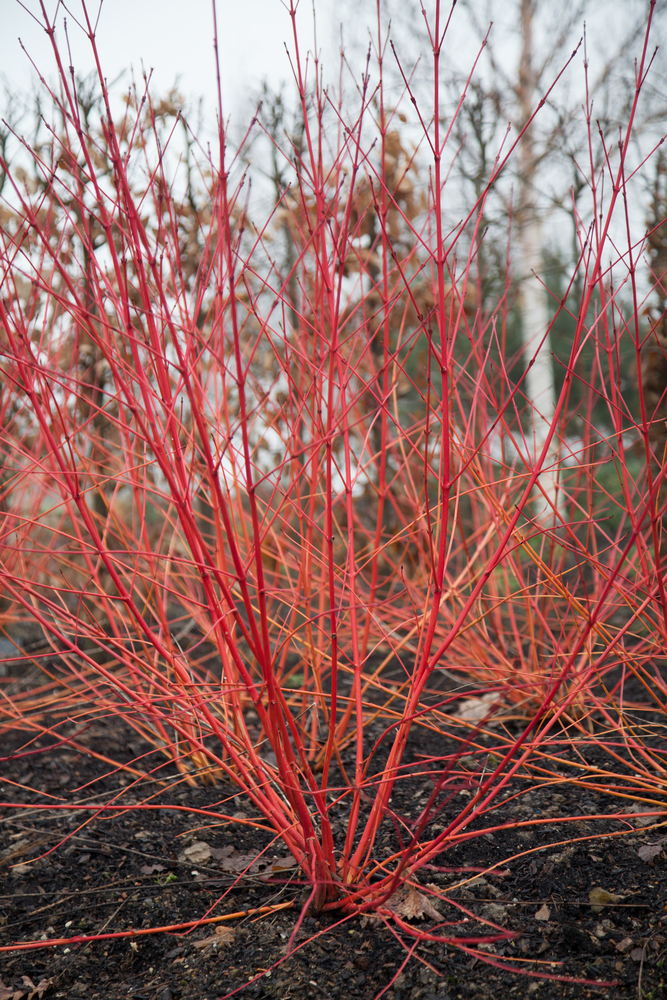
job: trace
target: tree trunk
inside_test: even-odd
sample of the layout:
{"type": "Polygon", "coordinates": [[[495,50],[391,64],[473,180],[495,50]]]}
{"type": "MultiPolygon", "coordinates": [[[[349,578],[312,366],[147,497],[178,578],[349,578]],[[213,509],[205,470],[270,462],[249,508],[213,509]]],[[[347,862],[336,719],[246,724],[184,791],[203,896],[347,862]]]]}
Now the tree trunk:
{"type": "MultiPolygon", "coordinates": [[[[532,409],[532,434],[527,440],[530,457],[534,462],[538,459],[546,441],[556,408],[556,395],[550,343],[547,295],[537,276],[542,269],[542,228],[537,201],[537,161],[533,126],[529,125],[524,134],[520,148],[520,174],[518,196],[517,254],[519,267],[521,324],[525,363],[528,368],[524,384],[526,397],[532,409]]],[[[527,123],[537,104],[537,83],[533,60],[533,20],[538,0],[520,0],[521,51],[517,97],[520,109],[522,128],[527,123]]],[[[558,504],[558,477],[559,443],[554,439],[544,463],[545,472],[541,475],[534,496],[535,513],[542,522],[554,519],[558,504]]]]}

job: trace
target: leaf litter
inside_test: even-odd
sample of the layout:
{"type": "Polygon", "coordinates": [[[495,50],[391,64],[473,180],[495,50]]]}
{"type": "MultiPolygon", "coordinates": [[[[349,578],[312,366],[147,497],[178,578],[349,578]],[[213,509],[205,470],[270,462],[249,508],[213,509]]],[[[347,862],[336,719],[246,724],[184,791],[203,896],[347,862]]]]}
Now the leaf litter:
{"type": "Polygon", "coordinates": [[[202,949],[210,947],[227,946],[231,945],[234,941],[235,935],[234,929],[229,927],[221,926],[216,928],[214,934],[200,940],[194,942],[194,947],[198,949],[202,949]]]}
{"type": "Polygon", "coordinates": [[[32,1000],[36,997],[40,1000],[52,983],[52,979],[43,979],[36,985],[29,976],[22,976],[22,982],[25,989],[14,989],[6,987],[0,978],[0,1000],[32,1000]]]}
{"type": "Polygon", "coordinates": [[[667,840],[667,836],[661,838],[657,841],[651,844],[642,845],[637,851],[638,856],[644,861],[650,863],[663,852],[663,845],[667,840]]]}
{"type": "Polygon", "coordinates": [[[597,887],[590,890],[589,895],[589,899],[591,906],[592,913],[601,913],[604,907],[612,903],[617,903],[622,901],[625,897],[625,895],[613,893],[607,891],[600,887],[597,887]]]}
{"type": "Polygon", "coordinates": [[[202,864],[212,861],[225,872],[249,875],[258,875],[261,880],[268,880],[274,875],[296,868],[297,864],[293,857],[269,857],[263,852],[249,853],[245,854],[238,851],[234,845],[228,845],[222,848],[214,848],[204,841],[195,841],[178,854],[178,861],[194,864],[202,864]]]}
{"type": "MultiPolygon", "coordinates": [[[[442,914],[436,909],[427,896],[417,890],[413,884],[402,887],[390,897],[386,905],[394,913],[407,919],[421,919],[428,918],[437,921],[442,921],[442,914]]],[[[434,885],[432,889],[438,889],[434,885]]]]}

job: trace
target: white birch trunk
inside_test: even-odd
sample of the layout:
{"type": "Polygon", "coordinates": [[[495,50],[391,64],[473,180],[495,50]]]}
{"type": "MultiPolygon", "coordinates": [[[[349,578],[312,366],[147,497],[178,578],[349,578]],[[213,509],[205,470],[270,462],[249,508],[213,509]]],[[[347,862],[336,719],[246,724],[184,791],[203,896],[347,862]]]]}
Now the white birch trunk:
{"type": "MultiPolygon", "coordinates": [[[[518,255],[521,268],[520,303],[524,352],[524,363],[528,366],[524,382],[526,399],[532,408],[532,435],[526,437],[531,460],[535,462],[539,459],[554,419],[557,402],[550,340],[547,294],[537,276],[540,272],[542,261],[542,226],[537,214],[531,212],[532,216],[518,229],[518,255]]],[[[539,477],[540,488],[536,486],[533,499],[536,516],[543,522],[553,520],[558,506],[558,483],[559,441],[553,438],[543,465],[545,470],[539,477]]]]}
{"type": "MultiPolygon", "coordinates": [[[[520,149],[520,166],[518,200],[517,253],[519,264],[521,322],[525,364],[528,368],[524,384],[528,405],[532,407],[532,435],[527,436],[531,462],[538,460],[548,436],[556,408],[556,395],[550,342],[547,294],[538,278],[542,268],[542,229],[537,202],[537,161],[533,128],[531,124],[525,130],[520,149]]],[[[537,84],[533,61],[533,21],[537,0],[519,0],[522,43],[517,94],[521,115],[522,128],[529,120],[537,104],[537,84]]],[[[543,463],[545,470],[540,476],[539,482],[541,489],[536,486],[533,497],[535,514],[542,523],[555,521],[558,507],[558,480],[559,442],[554,440],[543,463]]]]}

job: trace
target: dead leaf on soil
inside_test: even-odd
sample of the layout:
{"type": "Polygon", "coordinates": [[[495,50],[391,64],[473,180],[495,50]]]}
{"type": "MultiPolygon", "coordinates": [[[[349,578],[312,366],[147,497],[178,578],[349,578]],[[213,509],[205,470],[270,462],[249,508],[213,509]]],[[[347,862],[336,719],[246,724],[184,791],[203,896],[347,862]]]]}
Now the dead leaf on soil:
{"type": "Polygon", "coordinates": [[[596,887],[589,891],[589,899],[591,906],[592,913],[601,913],[605,906],[611,903],[617,903],[624,899],[625,895],[611,893],[605,890],[600,887],[596,887]]]}
{"type": "Polygon", "coordinates": [[[261,872],[260,878],[267,880],[273,874],[279,873],[296,867],[296,862],[293,857],[280,858],[276,857],[270,858],[263,854],[243,854],[239,852],[232,845],[224,848],[212,850],[211,856],[219,861],[219,865],[224,871],[256,875],[261,872]]]}
{"type": "Polygon", "coordinates": [[[549,921],[551,914],[550,908],[544,903],[539,910],[535,914],[535,920],[540,921],[549,921]]]}
{"type": "Polygon", "coordinates": [[[209,844],[203,841],[195,841],[178,854],[178,860],[190,864],[203,864],[211,858],[212,850],[209,844]]]}
{"type": "Polygon", "coordinates": [[[640,847],[637,852],[638,856],[643,860],[649,863],[662,852],[663,848],[662,845],[667,841],[667,837],[663,837],[652,844],[647,844],[640,847]]]}
{"type": "Polygon", "coordinates": [[[257,854],[243,854],[234,849],[225,857],[220,860],[220,867],[225,871],[241,873],[253,874],[257,873],[262,865],[257,854]]]}
{"type": "Polygon", "coordinates": [[[31,864],[19,863],[20,864],[13,865],[10,870],[10,874],[17,877],[25,875],[31,872],[32,868],[31,864]]]}
{"type": "Polygon", "coordinates": [[[645,845],[638,849],[637,854],[644,862],[652,862],[662,851],[662,846],[653,844],[655,845],[645,845]]]}
{"type": "Polygon", "coordinates": [[[428,897],[418,891],[414,886],[402,886],[398,891],[391,896],[386,905],[393,912],[408,919],[422,919],[426,917],[438,921],[442,919],[440,912],[433,906],[428,897]]]}
{"type": "Polygon", "coordinates": [[[228,857],[235,852],[235,847],[232,845],[228,845],[222,848],[211,848],[211,857],[216,860],[221,860],[228,857]]]}
{"type": "Polygon", "coordinates": [[[289,870],[293,870],[297,865],[293,857],[285,858],[273,858],[260,876],[261,881],[270,881],[273,876],[289,870]]]}
{"type": "Polygon", "coordinates": [[[147,875],[150,875],[161,872],[165,870],[165,866],[158,864],[147,865],[149,864],[141,866],[140,872],[147,875]]]}
{"type": "Polygon", "coordinates": [[[0,863],[9,865],[13,861],[45,843],[50,839],[48,836],[44,835],[36,838],[23,838],[16,840],[14,844],[0,854],[0,863]]]}
{"type": "Polygon", "coordinates": [[[26,987],[30,987],[31,991],[28,993],[27,1000],[32,1000],[36,997],[40,1000],[48,988],[52,983],[52,979],[42,979],[36,987],[29,977],[23,975],[22,981],[26,987]]]}
{"type": "MultiPolygon", "coordinates": [[[[263,880],[269,880],[272,876],[297,867],[297,864],[293,857],[269,857],[263,852],[246,854],[239,852],[232,844],[221,848],[213,848],[205,841],[195,841],[178,853],[178,860],[189,864],[200,865],[210,861],[217,862],[217,867],[226,872],[248,875],[257,875],[263,880]]],[[[152,866],[145,866],[141,871],[147,874],[152,874],[147,869],[152,866]]],[[[161,870],[156,865],[154,870],[161,870]]]]}
{"type": "Polygon", "coordinates": [[[22,976],[22,982],[25,989],[14,990],[5,986],[1,979],[0,982],[0,1000],[27,1000],[32,1000],[36,997],[40,1000],[48,988],[52,983],[52,979],[42,979],[36,986],[29,976],[22,976]]]}
{"type": "Polygon", "coordinates": [[[460,705],[454,716],[464,721],[477,722],[484,720],[502,701],[502,696],[497,692],[490,692],[478,698],[477,697],[464,700],[460,705]]]}
{"type": "MultiPolygon", "coordinates": [[[[630,806],[626,807],[625,813],[628,814],[644,813],[652,808],[649,804],[637,802],[633,802],[630,806]]],[[[638,816],[633,820],[636,827],[639,828],[645,827],[655,823],[659,820],[657,816],[638,816]]]]}
{"type": "Polygon", "coordinates": [[[644,949],[640,947],[633,949],[630,953],[630,958],[635,962],[640,962],[644,956],[644,949]]]}
{"type": "Polygon", "coordinates": [[[507,909],[504,905],[496,903],[490,903],[484,906],[483,911],[485,917],[494,922],[500,924],[504,924],[507,918],[507,909]]]}
{"type": "Polygon", "coordinates": [[[230,945],[233,943],[235,934],[234,929],[223,926],[215,928],[215,933],[208,937],[193,943],[197,949],[202,949],[211,946],[216,946],[230,945]]]}

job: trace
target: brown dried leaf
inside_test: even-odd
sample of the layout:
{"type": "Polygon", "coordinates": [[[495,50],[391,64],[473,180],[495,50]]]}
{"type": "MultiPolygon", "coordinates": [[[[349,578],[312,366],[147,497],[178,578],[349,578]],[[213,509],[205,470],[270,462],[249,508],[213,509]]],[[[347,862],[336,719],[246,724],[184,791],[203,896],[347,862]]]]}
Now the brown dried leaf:
{"type": "Polygon", "coordinates": [[[197,949],[201,949],[211,946],[217,946],[230,945],[234,942],[235,933],[233,928],[222,926],[216,928],[213,935],[193,943],[197,949]]]}
{"type": "Polygon", "coordinates": [[[195,841],[178,854],[179,861],[191,864],[202,864],[209,860],[211,856],[211,848],[209,844],[203,841],[195,841]]]}
{"type": "Polygon", "coordinates": [[[36,997],[40,1000],[48,988],[52,983],[52,979],[41,979],[37,987],[29,977],[23,975],[22,982],[26,987],[30,987],[31,991],[28,993],[27,1000],[32,1000],[36,997]]]}
{"type": "Polygon", "coordinates": [[[211,848],[211,858],[217,860],[221,860],[230,856],[234,852],[235,848],[231,845],[228,845],[222,848],[211,848]]]}
{"type": "Polygon", "coordinates": [[[610,893],[600,887],[596,887],[589,891],[589,900],[591,904],[592,913],[600,913],[607,904],[620,902],[625,897],[622,895],[610,893]]]}
{"type": "Polygon", "coordinates": [[[641,946],[633,949],[630,953],[630,958],[635,962],[640,962],[644,955],[644,950],[641,946]]]}
{"type": "Polygon", "coordinates": [[[286,857],[284,858],[274,858],[269,862],[268,871],[282,871],[291,869],[297,866],[294,857],[286,857]]]}
{"type": "Polygon", "coordinates": [[[535,914],[535,920],[540,921],[549,921],[551,913],[549,907],[544,903],[539,910],[535,914]]]}
{"type": "Polygon", "coordinates": [[[484,720],[501,702],[501,695],[497,692],[490,692],[478,698],[472,698],[464,700],[460,705],[456,713],[456,717],[465,721],[476,722],[484,720]]]}
{"type": "Polygon", "coordinates": [[[273,876],[295,868],[297,867],[296,862],[293,857],[287,857],[285,858],[275,858],[270,861],[260,877],[261,881],[270,881],[273,876]]]}
{"type": "Polygon", "coordinates": [[[441,915],[426,896],[418,891],[414,886],[404,886],[391,896],[387,903],[388,908],[395,913],[408,919],[422,919],[426,917],[438,921],[442,919],[441,915]]]}
{"type": "Polygon", "coordinates": [[[15,876],[22,876],[27,874],[31,872],[32,868],[31,864],[19,863],[20,864],[13,865],[10,870],[11,874],[15,876]]]}
{"type": "Polygon", "coordinates": [[[242,854],[234,848],[225,848],[212,854],[220,862],[220,866],[224,871],[249,874],[257,874],[263,871],[262,878],[266,878],[273,873],[278,873],[296,867],[296,862],[292,857],[282,858],[270,858],[263,854],[242,854]]]}
{"type": "MultiPolygon", "coordinates": [[[[637,816],[634,820],[635,826],[639,828],[645,827],[657,823],[658,817],[654,816],[637,816]]],[[[625,813],[630,814],[642,813],[651,809],[651,806],[645,803],[634,802],[626,808],[625,813]]]]}
{"type": "Polygon", "coordinates": [[[0,979],[0,1000],[20,1000],[24,995],[23,991],[14,991],[13,989],[5,987],[3,982],[0,979]]]}
{"type": "Polygon", "coordinates": [[[483,911],[484,916],[495,923],[500,924],[504,924],[507,918],[507,907],[498,903],[490,903],[484,906],[483,911]]]}
{"type": "Polygon", "coordinates": [[[48,841],[50,838],[44,835],[36,838],[25,837],[15,840],[14,844],[0,854],[0,861],[4,864],[8,864],[30,852],[48,841]]]}
{"type": "Polygon", "coordinates": [[[660,844],[647,844],[639,848],[637,852],[638,856],[644,861],[649,863],[653,861],[658,855],[662,853],[662,848],[660,844]]]}
{"type": "Polygon", "coordinates": [[[155,873],[161,872],[165,870],[165,866],[158,864],[147,865],[149,864],[141,866],[140,872],[147,875],[151,875],[155,873]]]}
{"type": "Polygon", "coordinates": [[[257,854],[242,854],[235,849],[226,857],[221,859],[220,866],[224,871],[237,872],[245,872],[249,874],[254,874],[259,870],[260,866],[257,854]]]}

